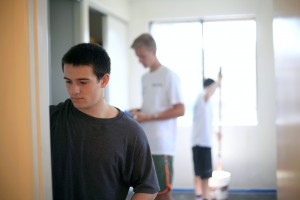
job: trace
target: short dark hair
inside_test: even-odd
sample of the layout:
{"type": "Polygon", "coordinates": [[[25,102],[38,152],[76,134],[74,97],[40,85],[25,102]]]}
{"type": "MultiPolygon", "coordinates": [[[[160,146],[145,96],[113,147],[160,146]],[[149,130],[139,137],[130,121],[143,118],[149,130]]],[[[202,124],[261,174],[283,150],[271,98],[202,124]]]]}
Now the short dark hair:
{"type": "Polygon", "coordinates": [[[206,88],[215,83],[216,82],[212,79],[209,78],[205,79],[204,79],[203,83],[203,87],[206,88]]]}
{"type": "Polygon", "coordinates": [[[131,48],[135,49],[141,46],[144,46],[149,49],[153,49],[156,50],[156,43],[152,35],[148,33],[143,33],[134,40],[131,46],[131,48]]]}
{"type": "Polygon", "coordinates": [[[95,75],[96,75],[99,81],[102,78],[104,74],[110,74],[111,63],[110,58],[105,49],[99,45],[98,44],[90,43],[81,43],[72,47],[66,52],[62,58],[62,69],[64,72],[64,64],[72,64],[74,67],[84,65],[88,65],[92,66],[95,75]]]}

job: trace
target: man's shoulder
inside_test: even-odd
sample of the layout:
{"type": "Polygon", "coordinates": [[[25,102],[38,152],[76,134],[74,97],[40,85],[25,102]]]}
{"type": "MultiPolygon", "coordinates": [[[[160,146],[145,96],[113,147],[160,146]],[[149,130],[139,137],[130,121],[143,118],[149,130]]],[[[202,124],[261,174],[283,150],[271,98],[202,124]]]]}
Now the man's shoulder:
{"type": "Polygon", "coordinates": [[[50,105],[49,107],[50,111],[50,115],[51,115],[60,111],[66,108],[71,108],[69,107],[73,104],[72,103],[70,99],[67,99],[66,101],[59,103],[56,105],[50,105]]]}
{"type": "Polygon", "coordinates": [[[178,74],[172,69],[166,66],[162,65],[161,68],[161,73],[165,73],[164,74],[169,76],[178,78],[178,74]]]}

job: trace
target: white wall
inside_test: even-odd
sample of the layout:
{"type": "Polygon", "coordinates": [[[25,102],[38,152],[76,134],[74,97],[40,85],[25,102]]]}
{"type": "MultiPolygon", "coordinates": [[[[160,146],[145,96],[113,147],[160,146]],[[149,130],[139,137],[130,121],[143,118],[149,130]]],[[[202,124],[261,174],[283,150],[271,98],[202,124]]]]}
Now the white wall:
{"type": "MultiPolygon", "coordinates": [[[[131,43],[135,37],[143,32],[148,32],[149,22],[153,20],[166,19],[182,19],[223,16],[255,15],[257,22],[257,63],[258,125],[253,127],[223,127],[223,136],[222,153],[223,169],[232,173],[232,179],[230,185],[231,189],[276,189],[276,139],[275,116],[275,94],[272,39],[273,0],[225,0],[221,1],[215,0],[166,0],[162,1],[158,0],[130,0],[130,29],[129,38],[131,43]]],[[[177,154],[175,156],[175,167],[174,188],[182,188],[193,189],[193,172],[190,141],[190,127],[183,127],[179,129],[177,154]]],[[[141,92],[140,77],[145,71],[138,61],[131,49],[129,58],[130,64],[130,107],[141,106],[141,92]]]]}
{"type": "Polygon", "coordinates": [[[300,78],[300,36],[300,0],[276,0],[274,3],[274,16],[275,16],[273,24],[274,40],[274,52],[275,62],[277,118],[276,121],[278,133],[277,138],[278,159],[277,170],[277,199],[300,199],[300,194],[299,190],[300,182],[300,165],[299,152],[300,148],[299,144],[300,136],[300,96],[299,92],[300,78]],[[284,40],[281,38],[287,38],[284,40]]]}
{"type": "Polygon", "coordinates": [[[129,7],[128,0],[85,0],[89,2],[89,5],[108,15],[116,17],[125,21],[128,21],[129,19],[129,7]]]}

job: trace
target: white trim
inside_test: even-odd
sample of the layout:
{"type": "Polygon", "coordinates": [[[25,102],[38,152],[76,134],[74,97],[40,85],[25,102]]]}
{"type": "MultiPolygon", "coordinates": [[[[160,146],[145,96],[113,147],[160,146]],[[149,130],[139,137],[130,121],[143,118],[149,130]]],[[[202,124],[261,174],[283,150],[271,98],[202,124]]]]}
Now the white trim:
{"type": "Polygon", "coordinates": [[[42,199],[47,200],[52,200],[52,186],[51,165],[50,142],[50,137],[49,104],[49,66],[48,23],[48,0],[40,0],[36,1],[37,7],[37,26],[36,28],[34,12],[35,0],[28,0],[29,30],[30,65],[31,106],[32,136],[33,146],[34,180],[34,187],[35,199],[41,199],[41,191],[43,194],[42,199]],[[38,56],[38,71],[36,68],[36,56],[38,56]],[[36,41],[38,42],[37,47],[37,55],[35,49],[36,41]],[[34,29],[37,28],[37,34],[37,36],[34,29]],[[39,91],[35,90],[39,87],[39,91]],[[35,78],[38,74],[38,79],[35,78]],[[39,102],[39,108],[37,106],[39,102]],[[39,149],[40,145],[42,149],[39,149]]]}
{"type": "Polygon", "coordinates": [[[38,64],[39,68],[38,72],[39,82],[39,99],[40,105],[39,112],[40,110],[41,144],[42,149],[41,149],[43,180],[43,196],[45,200],[52,200],[52,187],[51,164],[50,137],[50,130],[49,107],[49,101],[50,97],[49,92],[49,87],[50,83],[49,76],[49,69],[50,65],[49,54],[49,45],[48,14],[48,0],[37,0],[37,27],[38,33],[37,37],[38,41],[38,64]]]}
{"type": "Polygon", "coordinates": [[[88,43],[90,41],[89,24],[89,8],[87,0],[83,0],[79,2],[74,2],[73,12],[74,14],[74,31],[73,29],[74,35],[74,44],[76,44],[84,42],[88,43]]]}
{"type": "Polygon", "coordinates": [[[35,54],[34,43],[35,45],[34,36],[34,0],[28,0],[28,22],[29,36],[30,68],[30,78],[31,106],[31,111],[32,133],[33,155],[34,185],[34,189],[35,199],[39,199],[40,194],[39,187],[39,168],[38,147],[38,134],[37,119],[36,98],[36,90],[35,69],[35,54]]]}

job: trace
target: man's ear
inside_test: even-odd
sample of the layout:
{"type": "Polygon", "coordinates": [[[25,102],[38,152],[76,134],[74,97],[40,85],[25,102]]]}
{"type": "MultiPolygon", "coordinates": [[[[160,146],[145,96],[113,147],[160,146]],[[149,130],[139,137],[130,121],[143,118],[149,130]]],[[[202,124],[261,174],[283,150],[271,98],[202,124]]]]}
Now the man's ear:
{"type": "Polygon", "coordinates": [[[110,77],[111,76],[107,73],[105,74],[104,74],[101,80],[101,87],[104,88],[105,88],[109,81],[110,77]]]}

